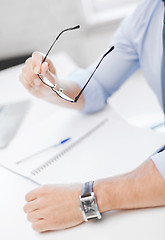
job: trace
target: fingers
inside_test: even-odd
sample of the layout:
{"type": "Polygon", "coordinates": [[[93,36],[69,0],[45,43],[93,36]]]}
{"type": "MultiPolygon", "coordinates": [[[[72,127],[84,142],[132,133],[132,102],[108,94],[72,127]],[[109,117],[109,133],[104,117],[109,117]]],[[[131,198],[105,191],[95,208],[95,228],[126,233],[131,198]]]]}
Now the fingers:
{"type": "Polygon", "coordinates": [[[27,218],[29,222],[34,223],[40,220],[40,219],[44,219],[42,217],[42,212],[40,210],[36,210],[27,214],[27,218]]]}
{"type": "Polygon", "coordinates": [[[42,65],[41,70],[41,74],[42,76],[47,78],[50,82],[54,83],[54,79],[55,81],[54,76],[49,70],[47,61],[46,63],[45,61],[42,65]]]}
{"type": "Polygon", "coordinates": [[[32,55],[32,67],[35,74],[41,74],[45,76],[45,75],[48,70],[48,68],[50,72],[54,74],[56,73],[55,69],[51,60],[50,59],[46,59],[46,60],[43,64],[42,62],[44,58],[44,55],[42,53],[38,52],[34,52],[32,55]]]}
{"type": "Polygon", "coordinates": [[[40,68],[40,63],[43,56],[41,54],[37,53],[33,53],[32,57],[28,58],[25,63],[24,67],[23,67],[21,75],[20,75],[19,79],[24,86],[30,91],[33,91],[38,89],[41,85],[40,81],[37,80],[39,80],[34,71],[34,69],[35,67],[40,68]]]}
{"type": "Polygon", "coordinates": [[[47,226],[46,221],[44,219],[40,219],[39,221],[33,223],[32,226],[33,230],[39,232],[44,232],[49,230],[47,226]]]}
{"type": "Polygon", "coordinates": [[[41,68],[42,62],[42,61],[44,57],[41,53],[37,52],[34,52],[32,55],[32,68],[34,73],[37,74],[41,73],[41,70],[42,66],[41,68]]]}
{"type": "Polygon", "coordinates": [[[42,232],[50,230],[58,230],[67,228],[75,226],[83,222],[83,217],[79,209],[79,204],[77,200],[79,195],[81,191],[81,184],[71,186],[65,185],[45,185],[32,191],[26,195],[26,200],[29,202],[25,205],[24,210],[27,214],[27,218],[32,224],[33,229],[38,232],[42,232]]]}
{"type": "Polygon", "coordinates": [[[47,86],[38,78],[37,74],[41,74],[42,76],[47,78],[51,83],[55,84],[56,79],[57,81],[55,74],[55,69],[51,61],[52,60],[47,59],[43,64],[42,62],[44,58],[44,56],[42,53],[38,52],[34,52],[31,57],[26,60],[25,65],[22,70],[22,72],[19,78],[21,82],[25,87],[27,89],[33,94],[39,97],[42,97],[43,92],[48,90],[47,86]]]}
{"type": "MultiPolygon", "coordinates": [[[[33,230],[37,231],[38,232],[42,232],[47,231],[50,229],[46,226],[48,225],[46,220],[45,217],[47,215],[45,211],[46,204],[45,201],[42,200],[42,197],[41,197],[27,203],[24,208],[24,212],[27,213],[27,220],[31,222],[33,230]]],[[[39,192],[35,191],[32,191],[31,193],[26,196],[27,200],[35,198],[39,193],[40,196],[39,192]]]]}
{"type": "Polygon", "coordinates": [[[39,199],[36,199],[32,201],[27,203],[24,207],[24,211],[25,213],[29,213],[39,209],[41,206],[39,205],[41,205],[39,201],[39,199]]]}
{"type": "Polygon", "coordinates": [[[43,187],[38,187],[40,188],[37,188],[29,192],[25,197],[26,201],[28,202],[33,201],[36,199],[41,196],[42,188],[43,187]]]}
{"type": "Polygon", "coordinates": [[[26,213],[30,213],[34,211],[44,209],[47,205],[46,201],[43,200],[45,199],[41,197],[39,198],[38,198],[34,200],[27,203],[24,207],[24,212],[26,213]]]}
{"type": "Polygon", "coordinates": [[[48,67],[51,73],[55,75],[56,74],[56,70],[51,60],[50,59],[46,59],[47,64],[48,62],[48,67]]]}
{"type": "Polygon", "coordinates": [[[43,82],[44,81],[46,81],[48,84],[48,81],[51,81],[49,82],[55,85],[55,76],[50,72],[48,68],[48,64],[45,62],[42,67],[42,74],[41,74],[43,78],[43,82]],[[47,78],[47,80],[45,79],[44,78],[47,78]]]}
{"type": "Polygon", "coordinates": [[[48,185],[44,185],[42,186],[37,188],[31,191],[27,194],[26,194],[25,198],[27,202],[33,201],[38,198],[43,196],[49,192],[49,190],[50,186],[48,185]]]}
{"type": "Polygon", "coordinates": [[[44,76],[46,76],[47,72],[49,71],[48,67],[48,63],[46,62],[44,62],[41,67],[41,74],[44,76]]]}

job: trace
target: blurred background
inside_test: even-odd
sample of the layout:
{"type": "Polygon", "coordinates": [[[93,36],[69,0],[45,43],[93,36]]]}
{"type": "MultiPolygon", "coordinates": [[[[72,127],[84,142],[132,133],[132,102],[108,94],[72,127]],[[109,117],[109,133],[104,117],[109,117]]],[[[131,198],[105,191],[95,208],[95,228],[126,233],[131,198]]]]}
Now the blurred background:
{"type": "Polygon", "coordinates": [[[26,1],[18,0],[13,1],[9,0],[0,0],[0,13],[1,17],[0,28],[0,70],[22,62],[35,50],[45,53],[59,32],[65,28],[80,24],[82,29],[67,33],[60,38],[53,50],[53,54],[64,50],[80,67],[86,67],[102,54],[109,45],[115,31],[123,18],[129,14],[133,10],[140,0],[59,0],[49,0],[45,1],[37,0],[30,0],[26,1]]]}

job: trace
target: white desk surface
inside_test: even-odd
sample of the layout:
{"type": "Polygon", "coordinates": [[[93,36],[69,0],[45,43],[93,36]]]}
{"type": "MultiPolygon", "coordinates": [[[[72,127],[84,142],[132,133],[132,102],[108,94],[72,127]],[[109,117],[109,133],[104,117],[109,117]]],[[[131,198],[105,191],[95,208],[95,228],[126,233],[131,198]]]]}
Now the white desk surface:
{"type": "MultiPolygon", "coordinates": [[[[49,240],[54,239],[58,240],[89,239],[102,239],[107,240],[111,239],[115,240],[124,239],[130,240],[134,239],[157,240],[164,240],[165,238],[164,226],[165,218],[165,207],[159,208],[110,212],[105,214],[102,221],[83,224],[75,228],[66,230],[41,234],[37,233],[32,230],[31,225],[26,219],[26,216],[23,211],[23,207],[25,203],[25,194],[32,189],[36,187],[36,185],[29,181],[2,168],[0,168],[0,223],[0,238],[4,240],[18,239],[22,240],[37,239],[42,239],[49,240]]],[[[27,116],[26,120],[22,124],[18,132],[23,131],[24,127],[28,127],[34,121],[45,118],[47,114],[51,114],[53,110],[57,112],[60,108],[34,98],[22,87],[18,80],[18,76],[20,72],[21,66],[0,72],[0,103],[6,103],[24,99],[29,99],[33,102],[31,114],[27,116]],[[41,106],[37,116],[33,113],[41,106]]],[[[77,67],[64,55],[60,55],[57,59],[57,65],[61,65],[65,66],[68,65],[68,72],[63,73],[63,69],[60,74],[66,74],[71,70],[73,70],[77,67]],[[64,64],[66,60],[68,64],[64,64]]],[[[161,121],[162,114],[156,100],[153,101],[155,114],[160,117],[161,121]]],[[[112,100],[113,107],[116,103],[116,109],[119,110],[122,106],[118,102],[118,97],[115,96],[112,100]]],[[[129,108],[122,112],[124,117],[128,116],[128,121],[133,122],[133,116],[131,119],[129,108]]],[[[135,84],[137,90],[144,81],[135,81],[135,83],[131,82],[130,87],[135,84]]],[[[152,99],[152,96],[147,88],[146,90],[145,97],[148,93],[152,99]]],[[[148,108],[147,102],[145,107],[143,104],[143,110],[148,108]]],[[[127,86],[124,91],[130,91],[130,88],[127,86]]],[[[149,120],[147,118],[143,125],[149,120]]],[[[141,123],[139,120],[139,126],[141,123]]],[[[147,114],[152,114],[151,112],[147,114]]]]}

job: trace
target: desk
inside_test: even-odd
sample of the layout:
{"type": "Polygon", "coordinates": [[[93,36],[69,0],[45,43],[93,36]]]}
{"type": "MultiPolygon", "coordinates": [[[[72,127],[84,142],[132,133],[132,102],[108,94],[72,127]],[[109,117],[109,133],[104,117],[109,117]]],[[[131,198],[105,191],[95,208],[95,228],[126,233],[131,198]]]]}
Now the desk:
{"type": "MultiPolygon", "coordinates": [[[[164,226],[165,218],[165,207],[159,208],[138,210],[120,211],[114,211],[105,214],[102,221],[96,222],[90,222],[86,224],[83,224],[75,228],[62,231],[52,232],[41,234],[37,233],[32,230],[31,225],[26,219],[26,216],[23,211],[23,207],[25,203],[25,194],[37,186],[31,182],[16,175],[0,167],[0,191],[1,195],[0,206],[0,238],[4,240],[19,239],[17,240],[42,239],[49,240],[54,239],[58,240],[89,239],[102,239],[107,240],[111,239],[116,240],[126,239],[128,240],[145,239],[156,240],[154,239],[164,240],[165,238],[164,226]]],[[[0,91],[0,102],[5,103],[22,99],[29,99],[33,102],[31,112],[21,126],[18,132],[18,134],[34,122],[44,118],[53,111],[60,111],[60,108],[44,102],[33,97],[24,89],[18,81],[17,77],[22,66],[18,66],[2,72],[0,74],[0,82],[1,86],[0,91]],[[38,115],[34,114],[38,108],[38,115]]],[[[57,63],[68,61],[70,70],[73,70],[76,66],[64,55],[57,57],[57,63]]],[[[66,66],[68,64],[62,64],[66,66]]]]}

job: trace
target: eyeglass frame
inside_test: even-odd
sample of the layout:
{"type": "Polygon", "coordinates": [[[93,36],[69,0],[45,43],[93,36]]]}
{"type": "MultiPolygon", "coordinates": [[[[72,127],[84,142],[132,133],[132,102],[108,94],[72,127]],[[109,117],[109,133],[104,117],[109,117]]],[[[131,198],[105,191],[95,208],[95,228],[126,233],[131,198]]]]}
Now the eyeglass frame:
{"type": "MultiPolygon", "coordinates": [[[[58,90],[55,89],[56,85],[56,84],[51,83],[48,79],[49,83],[46,83],[43,79],[41,74],[37,74],[39,78],[44,84],[52,89],[59,97],[68,102],[72,103],[76,103],[80,97],[86,87],[93,76],[100,65],[102,61],[109,53],[113,51],[115,47],[113,45],[103,56],[99,62],[90,76],[84,86],[80,91],[76,97],[74,98],[76,99],[72,99],[63,93],[63,89],[61,88],[58,90]]],[[[59,34],[54,41],[47,52],[42,62],[43,63],[45,62],[48,55],[56,42],[63,33],[67,31],[74,30],[80,28],[80,25],[77,25],[77,26],[70,28],[65,29],[59,33],[59,34]]]]}

